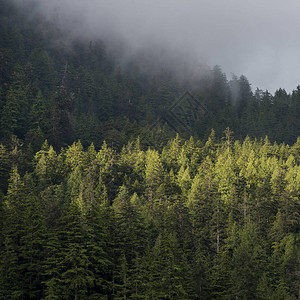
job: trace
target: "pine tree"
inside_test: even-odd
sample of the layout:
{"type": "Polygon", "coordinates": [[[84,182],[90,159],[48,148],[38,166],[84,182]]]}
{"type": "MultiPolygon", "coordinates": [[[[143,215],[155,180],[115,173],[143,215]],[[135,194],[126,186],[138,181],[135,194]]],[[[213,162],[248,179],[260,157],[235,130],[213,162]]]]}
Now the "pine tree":
{"type": "Polygon", "coordinates": [[[172,299],[190,299],[185,288],[183,280],[183,271],[178,252],[178,246],[176,236],[163,230],[157,238],[151,254],[151,263],[149,267],[149,280],[147,297],[151,298],[172,299]]]}
{"type": "Polygon", "coordinates": [[[1,275],[2,281],[0,294],[4,298],[11,297],[15,299],[21,298],[32,299],[36,297],[41,297],[43,289],[42,284],[42,277],[43,249],[45,242],[45,230],[43,219],[40,213],[40,205],[38,199],[34,193],[34,188],[31,177],[26,175],[23,181],[15,167],[11,174],[9,187],[4,205],[4,218],[5,226],[3,230],[4,246],[1,253],[1,275]]]}
{"type": "Polygon", "coordinates": [[[8,151],[4,145],[0,144],[0,191],[3,193],[5,193],[7,189],[10,170],[10,164],[11,164],[9,155],[8,151]]]}
{"type": "Polygon", "coordinates": [[[114,252],[114,243],[112,225],[114,221],[112,209],[109,206],[95,202],[92,205],[86,214],[87,226],[87,250],[86,254],[90,261],[89,270],[92,274],[92,283],[88,293],[92,299],[98,299],[105,296],[111,295],[113,292],[113,288],[114,252]]]}
{"type": "Polygon", "coordinates": [[[27,119],[28,121],[29,106],[27,94],[27,88],[25,84],[24,74],[23,70],[20,66],[16,66],[14,73],[14,81],[11,85],[7,93],[6,102],[3,108],[1,115],[1,125],[2,137],[10,137],[10,135],[14,134],[19,137],[24,138],[26,132],[28,128],[27,119]]]}
{"type": "Polygon", "coordinates": [[[55,148],[59,150],[63,146],[70,143],[73,139],[74,133],[74,127],[72,119],[73,105],[73,94],[69,95],[65,86],[61,85],[53,96],[53,100],[52,109],[50,117],[50,129],[48,135],[49,141],[55,148]]]}
{"type": "Polygon", "coordinates": [[[1,274],[0,278],[2,279],[1,290],[1,297],[4,298],[10,295],[15,298],[22,297],[24,293],[21,283],[22,279],[22,274],[19,272],[20,252],[19,248],[21,243],[21,239],[23,235],[22,213],[25,211],[24,198],[24,185],[16,168],[15,167],[10,177],[10,181],[8,193],[4,205],[4,216],[5,228],[3,228],[4,246],[1,255],[1,274]]]}
{"type": "Polygon", "coordinates": [[[45,282],[46,286],[46,299],[52,299],[53,297],[69,299],[67,298],[80,299],[84,298],[93,282],[93,274],[89,269],[91,263],[87,255],[87,250],[86,246],[87,238],[85,220],[81,214],[80,209],[75,202],[71,202],[66,208],[53,235],[50,238],[47,247],[47,258],[45,262],[45,274],[47,278],[45,282]]]}
{"type": "Polygon", "coordinates": [[[250,298],[255,299],[256,295],[256,291],[258,286],[258,281],[260,277],[264,271],[265,267],[264,252],[257,238],[256,227],[253,223],[247,222],[244,227],[240,234],[240,243],[233,251],[233,261],[232,282],[233,284],[232,289],[232,293],[234,297],[239,297],[243,299],[247,299],[250,298]]]}
{"type": "Polygon", "coordinates": [[[124,185],[120,188],[120,191],[117,197],[114,201],[113,205],[116,215],[116,224],[119,231],[117,237],[118,247],[120,263],[119,275],[120,289],[119,294],[125,297],[128,294],[132,294],[137,292],[134,286],[135,276],[140,270],[137,264],[138,257],[142,257],[147,242],[144,221],[139,211],[138,205],[139,199],[135,193],[131,198],[127,189],[124,185]]]}
{"type": "Polygon", "coordinates": [[[147,191],[147,194],[149,198],[150,204],[152,203],[153,205],[153,201],[155,198],[155,192],[162,182],[163,171],[163,167],[161,162],[160,157],[157,151],[149,149],[146,154],[145,178],[145,182],[147,191]]]}
{"type": "Polygon", "coordinates": [[[45,188],[51,185],[60,184],[65,177],[68,170],[67,169],[64,162],[64,157],[63,153],[57,154],[53,147],[48,144],[47,139],[42,146],[41,150],[36,153],[34,158],[35,172],[39,180],[39,184],[41,189],[45,188]]]}

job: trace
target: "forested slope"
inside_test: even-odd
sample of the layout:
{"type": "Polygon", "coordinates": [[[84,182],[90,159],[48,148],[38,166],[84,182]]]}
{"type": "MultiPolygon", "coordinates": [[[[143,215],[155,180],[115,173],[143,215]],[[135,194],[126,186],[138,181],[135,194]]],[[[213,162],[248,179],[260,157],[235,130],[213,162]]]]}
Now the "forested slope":
{"type": "Polygon", "coordinates": [[[186,111],[177,117],[177,121],[168,122],[170,131],[179,131],[186,137],[193,135],[200,138],[207,138],[212,128],[216,131],[217,136],[221,136],[226,127],[230,127],[238,138],[252,137],[263,138],[267,135],[271,141],[283,142],[291,144],[295,142],[300,131],[300,89],[295,89],[290,95],[280,88],[274,95],[257,89],[253,94],[250,84],[245,76],[233,76],[231,80],[227,79],[221,68],[217,66],[212,69],[200,70],[190,73],[182,71],[181,79],[169,69],[163,68],[154,72],[149,65],[143,68],[144,62],[134,57],[125,64],[120,64],[120,57],[108,51],[102,41],[91,41],[72,37],[67,31],[60,28],[55,22],[38,15],[32,17],[33,8],[28,4],[24,5],[21,11],[17,9],[8,1],[2,0],[0,15],[0,66],[1,70],[0,83],[0,139],[7,144],[13,134],[37,151],[45,139],[58,150],[63,146],[69,145],[74,141],[80,139],[85,147],[93,141],[98,148],[104,140],[115,145],[119,150],[128,139],[132,140],[149,128],[157,129],[158,125],[163,126],[165,114],[169,112],[173,104],[188,90],[199,103],[205,108],[207,113],[186,111]],[[191,126],[177,126],[183,121],[191,126]],[[156,123],[159,117],[161,122],[156,123]]]}
{"type": "Polygon", "coordinates": [[[279,299],[298,299],[300,295],[300,230],[300,138],[300,86],[290,94],[280,88],[274,95],[260,90],[253,92],[246,76],[227,78],[219,66],[209,69],[204,77],[194,72],[183,80],[165,68],[155,73],[144,69],[137,58],[121,66],[116,55],[109,52],[103,42],[73,39],[54,22],[39,17],[27,18],[35,8],[28,5],[21,11],[5,0],[0,0],[0,253],[0,299],[279,299]],[[179,102],[187,90],[189,99],[179,102]]]}
{"type": "MultiPolygon", "coordinates": [[[[283,145],[272,144],[266,139],[260,142],[247,139],[243,143],[233,140],[228,130],[223,142],[216,142],[213,133],[204,145],[191,139],[185,142],[176,136],[160,153],[154,149],[142,150],[138,140],[123,147],[121,151],[116,152],[104,143],[98,152],[92,144],[85,152],[80,141],[58,153],[46,143],[36,154],[32,163],[33,171],[21,176],[15,164],[11,173],[7,194],[1,199],[1,234],[0,299],[272,299],[297,299],[299,295],[299,257],[300,190],[299,153],[300,141],[291,147],[283,145]]],[[[2,158],[8,156],[6,149],[1,147],[2,158]]]]}

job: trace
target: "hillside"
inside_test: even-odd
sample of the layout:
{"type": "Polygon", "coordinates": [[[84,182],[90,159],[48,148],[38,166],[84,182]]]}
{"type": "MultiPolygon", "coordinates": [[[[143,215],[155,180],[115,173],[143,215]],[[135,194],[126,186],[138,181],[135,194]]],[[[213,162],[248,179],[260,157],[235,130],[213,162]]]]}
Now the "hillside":
{"type": "Polygon", "coordinates": [[[57,149],[80,139],[85,147],[92,142],[99,147],[105,139],[109,143],[113,142],[118,147],[148,130],[164,126],[166,113],[170,113],[174,104],[187,90],[207,110],[206,115],[200,110],[193,113],[194,108],[183,104],[179,105],[176,120],[166,122],[170,131],[177,131],[188,138],[191,134],[197,138],[207,138],[213,128],[219,138],[227,127],[231,128],[237,138],[263,138],[267,135],[272,142],[284,142],[290,144],[296,142],[300,127],[300,91],[297,87],[291,95],[279,88],[274,95],[260,90],[252,91],[250,84],[245,76],[234,76],[229,81],[220,67],[202,70],[195,70],[191,73],[176,74],[165,68],[152,70],[140,56],[120,66],[117,54],[108,53],[103,42],[73,39],[53,21],[45,20],[41,17],[28,18],[26,13],[33,9],[19,11],[6,1],[2,1],[1,20],[0,54],[1,77],[0,117],[1,123],[0,140],[7,142],[13,134],[37,151],[45,139],[57,149]]]}
{"type": "Polygon", "coordinates": [[[56,23],[41,16],[29,17],[34,8],[28,4],[20,11],[10,1],[0,0],[0,288],[0,299],[270,299],[300,299],[300,137],[300,86],[290,94],[279,88],[274,95],[260,90],[253,91],[246,77],[233,75],[229,81],[220,66],[205,67],[177,75],[172,68],[159,68],[144,61],[143,54],[120,65],[121,49],[112,52],[103,41],[73,38],[56,23]]]}
{"type": "Polygon", "coordinates": [[[6,167],[13,165],[6,196],[1,196],[0,275],[0,297],[4,299],[11,295],[18,299],[153,299],[297,299],[299,295],[299,269],[300,265],[299,246],[300,202],[299,140],[294,146],[272,145],[268,140],[257,142],[247,139],[242,143],[232,139],[231,132],[227,129],[224,141],[218,144],[213,133],[204,145],[191,139],[183,142],[178,136],[159,152],[154,149],[141,150],[139,140],[125,146],[118,152],[103,144],[100,150],[96,151],[92,144],[85,152],[80,141],[58,153],[45,142],[31,163],[34,170],[21,177],[13,158],[5,148],[1,148],[1,175],[6,162],[6,167]]]}

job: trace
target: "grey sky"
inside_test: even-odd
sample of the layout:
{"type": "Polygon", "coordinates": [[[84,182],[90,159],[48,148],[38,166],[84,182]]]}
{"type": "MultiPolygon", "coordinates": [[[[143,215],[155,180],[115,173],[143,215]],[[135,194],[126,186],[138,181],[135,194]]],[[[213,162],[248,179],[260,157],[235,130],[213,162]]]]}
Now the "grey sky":
{"type": "Polygon", "coordinates": [[[238,75],[244,74],[249,80],[254,90],[256,87],[273,92],[280,87],[284,88],[289,92],[296,88],[300,81],[300,17],[300,0],[253,0],[249,1],[229,0],[134,0],[39,0],[42,10],[50,16],[56,8],[60,15],[66,16],[70,23],[77,23],[75,33],[103,38],[110,36],[116,38],[120,37],[130,45],[131,54],[144,48],[154,49],[155,45],[165,48],[174,53],[178,51],[182,57],[195,57],[199,62],[212,66],[219,64],[230,78],[232,73],[238,75]]]}

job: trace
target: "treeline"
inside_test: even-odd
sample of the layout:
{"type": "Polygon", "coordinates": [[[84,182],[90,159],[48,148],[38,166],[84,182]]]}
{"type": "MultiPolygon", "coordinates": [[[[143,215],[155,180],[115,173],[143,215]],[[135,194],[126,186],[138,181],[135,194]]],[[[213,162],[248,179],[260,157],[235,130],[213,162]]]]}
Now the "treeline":
{"type": "Polygon", "coordinates": [[[104,143],[98,152],[92,145],[85,151],[79,141],[57,153],[46,141],[31,162],[33,172],[24,172],[14,153],[1,146],[0,170],[2,187],[0,218],[0,299],[271,299],[299,299],[300,239],[300,139],[293,146],[271,144],[267,138],[258,141],[247,138],[242,142],[233,140],[230,130],[226,130],[224,139],[217,141],[213,132],[204,145],[199,141],[181,139],[177,136],[160,151],[151,148],[142,150],[139,139],[123,147],[121,151],[115,151],[104,143]],[[3,184],[9,176],[7,192],[3,184]]]}
{"type": "Polygon", "coordinates": [[[242,76],[228,80],[219,66],[213,67],[204,77],[196,74],[179,81],[167,69],[157,73],[147,73],[137,61],[128,62],[125,70],[118,66],[118,59],[108,52],[101,41],[89,42],[69,39],[55,24],[40,17],[27,18],[34,9],[27,3],[22,11],[15,8],[10,1],[0,0],[0,259],[0,299],[273,299],[299,299],[300,157],[300,86],[290,94],[280,89],[273,94],[258,90],[253,93],[246,77],[242,76]],[[182,102],[172,123],[167,122],[173,105],[188,89],[196,100],[204,110],[195,111],[182,102]],[[180,127],[181,139],[175,133],[180,127]],[[228,126],[235,132],[235,140],[231,131],[228,126]]]}
{"type": "Polygon", "coordinates": [[[119,149],[129,140],[138,136],[154,124],[163,125],[165,118],[159,124],[156,119],[165,115],[176,101],[187,89],[206,110],[207,114],[198,113],[192,117],[193,111],[183,113],[177,118],[177,122],[185,121],[191,125],[189,128],[180,126],[173,120],[169,131],[178,131],[187,137],[191,135],[197,138],[207,139],[213,127],[217,136],[221,136],[226,127],[230,127],[235,133],[237,139],[244,139],[247,135],[253,138],[262,138],[267,135],[271,141],[283,142],[291,144],[295,143],[300,131],[300,88],[295,89],[290,95],[280,88],[273,96],[266,91],[256,90],[253,94],[250,84],[245,76],[235,77],[228,80],[220,67],[181,76],[181,80],[176,79],[178,74],[173,74],[165,68],[153,74],[149,68],[143,69],[143,61],[134,58],[121,68],[118,64],[119,58],[108,52],[101,41],[87,41],[69,38],[67,33],[62,31],[55,23],[38,16],[29,18],[35,8],[28,1],[21,11],[14,7],[10,1],[0,0],[0,8],[0,140],[7,145],[13,134],[37,152],[45,139],[57,150],[79,139],[86,148],[93,141],[98,147],[105,140],[119,149]]]}

